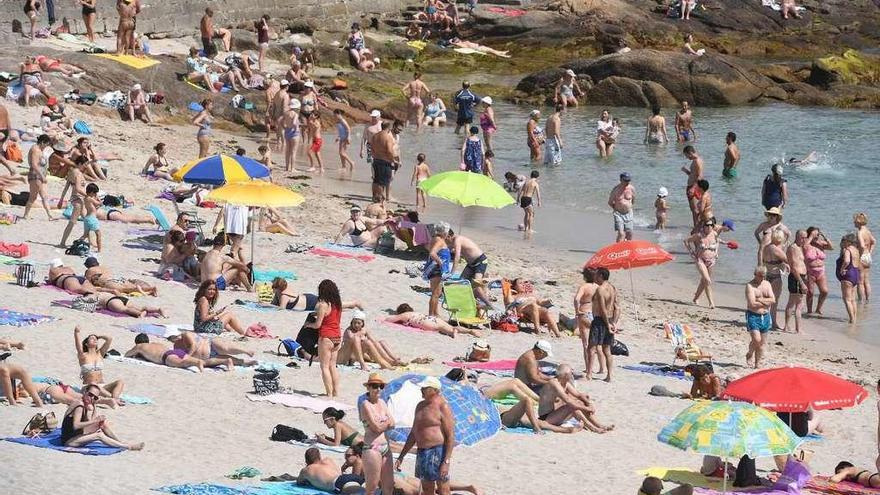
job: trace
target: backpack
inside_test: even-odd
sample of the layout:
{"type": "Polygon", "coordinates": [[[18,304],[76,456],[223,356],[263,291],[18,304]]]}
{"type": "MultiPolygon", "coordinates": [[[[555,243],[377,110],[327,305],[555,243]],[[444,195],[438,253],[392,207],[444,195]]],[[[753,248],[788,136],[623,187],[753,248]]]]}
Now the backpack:
{"type": "Polygon", "coordinates": [[[64,253],[68,255],[79,256],[86,256],[90,251],[90,243],[82,239],[76,239],[72,244],[64,253]]]}
{"type": "Polygon", "coordinates": [[[611,354],[618,356],[629,356],[629,351],[627,346],[622,342],[616,339],[615,340],[611,347],[611,354]]]}
{"type": "Polygon", "coordinates": [[[292,441],[303,442],[309,438],[302,430],[282,424],[278,424],[273,429],[270,440],[274,441],[285,442],[292,441]]]}
{"type": "Polygon", "coordinates": [[[91,129],[86,122],[81,120],[77,120],[74,124],[74,129],[78,134],[89,135],[93,133],[91,129]]]}
{"type": "Polygon", "coordinates": [[[97,94],[93,92],[88,93],[80,94],[78,100],[79,103],[91,106],[94,105],[97,100],[97,94]]]}
{"type": "Polygon", "coordinates": [[[288,357],[298,357],[297,351],[302,347],[296,340],[292,339],[281,339],[277,349],[277,354],[281,355],[285,355],[288,357]],[[284,353],[281,352],[283,348],[284,353]]]}
{"type": "MultiPolygon", "coordinates": [[[[295,340],[300,346],[302,351],[303,351],[311,356],[310,363],[310,366],[318,351],[318,329],[306,327],[305,324],[299,332],[295,340]]],[[[316,313],[310,313],[307,318],[305,323],[314,323],[316,320],[316,313]]]]}
{"type": "Polygon", "coordinates": [[[5,151],[5,158],[10,161],[21,163],[23,162],[23,154],[21,149],[18,143],[10,140],[7,144],[5,151]]]}

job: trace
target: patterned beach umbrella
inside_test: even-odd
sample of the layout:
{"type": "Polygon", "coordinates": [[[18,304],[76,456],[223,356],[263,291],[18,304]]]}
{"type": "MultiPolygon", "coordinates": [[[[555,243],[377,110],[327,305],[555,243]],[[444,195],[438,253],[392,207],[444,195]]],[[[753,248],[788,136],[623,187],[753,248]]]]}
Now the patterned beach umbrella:
{"type": "MultiPolygon", "coordinates": [[[[483,396],[477,389],[469,385],[454,382],[444,377],[439,377],[442,384],[441,394],[448,402],[455,419],[455,441],[461,445],[472,445],[496,435],[501,428],[500,414],[491,401],[483,396]]],[[[425,375],[415,374],[407,374],[388,383],[382,392],[382,397],[388,404],[397,427],[387,433],[389,439],[396,442],[405,442],[411,429],[415,407],[422,399],[420,389],[415,385],[425,378],[425,375]]],[[[366,400],[366,395],[361,395],[359,402],[366,400]]]]}
{"type": "Polygon", "coordinates": [[[262,164],[252,159],[242,156],[229,156],[221,154],[190,161],[172,175],[175,180],[193,184],[221,185],[230,182],[237,182],[246,181],[251,179],[268,177],[270,173],[269,169],[262,164]]]}
{"type": "Polygon", "coordinates": [[[815,370],[798,367],[786,367],[758,371],[730,383],[724,391],[724,397],[749,402],[772,411],[793,413],[806,411],[811,408],[815,410],[838,409],[856,406],[868,397],[868,392],[861,386],[830,374],[815,370]]]}

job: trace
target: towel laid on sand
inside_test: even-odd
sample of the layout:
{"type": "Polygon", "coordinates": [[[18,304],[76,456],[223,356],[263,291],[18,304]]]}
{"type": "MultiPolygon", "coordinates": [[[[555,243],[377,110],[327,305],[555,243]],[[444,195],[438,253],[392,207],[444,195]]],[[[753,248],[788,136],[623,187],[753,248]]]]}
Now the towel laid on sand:
{"type": "MultiPolygon", "coordinates": [[[[681,484],[686,483],[698,487],[722,490],[722,479],[709,477],[703,475],[697,471],[687,468],[650,467],[644,470],[637,471],[637,474],[644,476],[654,476],[664,481],[668,481],[681,484]]],[[[728,483],[728,491],[738,491],[738,488],[732,488],[728,483]]]]}
{"type": "Polygon", "coordinates": [[[692,377],[686,375],[684,371],[679,369],[671,370],[669,366],[646,365],[642,364],[634,364],[632,365],[626,365],[620,366],[624,369],[630,370],[652,375],[669,377],[687,381],[692,381],[692,377]]]}
{"type": "MultiPolygon", "coordinates": [[[[198,373],[198,368],[194,366],[187,368],[177,368],[160,365],[150,362],[138,359],[121,356],[117,356],[107,355],[106,358],[115,361],[122,363],[167,369],[171,370],[188,371],[198,373]]],[[[207,370],[216,368],[206,368],[207,370]]]]}
{"type": "Polygon", "coordinates": [[[182,324],[153,324],[143,323],[141,324],[130,325],[125,328],[135,333],[142,333],[163,338],[178,335],[183,331],[192,331],[193,329],[192,325],[182,324]]]}
{"type": "Polygon", "coordinates": [[[101,54],[94,54],[94,56],[112,60],[135,69],[142,69],[151,67],[160,63],[160,61],[146,57],[138,57],[131,55],[120,55],[105,53],[101,54]]]}
{"type": "Polygon", "coordinates": [[[56,318],[50,316],[37,314],[19,312],[10,310],[0,309],[0,325],[5,325],[19,327],[38,325],[38,324],[54,320],[56,318]]]}
{"type": "Polygon", "coordinates": [[[504,360],[499,360],[484,362],[467,362],[447,361],[443,362],[444,365],[478,371],[482,370],[489,371],[516,370],[515,369],[517,359],[502,359],[504,360]]]}
{"type": "Polygon", "coordinates": [[[375,256],[371,254],[351,252],[350,250],[345,250],[334,247],[335,248],[321,247],[315,247],[307,251],[311,254],[326,257],[332,257],[344,259],[353,259],[362,262],[370,262],[375,260],[375,256]]]}
{"type": "Polygon", "coordinates": [[[292,482],[271,482],[258,485],[241,485],[234,487],[224,485],[204,483],[193,484],[173,485],[157,488],[152,490],[178,495],[325,495],[330,492],[318,490],[311,487],[299,486],[292,482]]]}
{"type": "MultiPolygon", "coordinates": [[[[760,487],[746,488],[739,488],[733,487],[728,484],[727,493],[732,493],[730,492],[753,495],[789,495],[789,491],[783,491],[760,487]]],[[[724,495],[725,492],[708,488],[694,487],[694,494],[707,495],[724,495]]],[[[804,493],[815,493],[813,492],[801,492],[804,493]]]]}
{"type": "Polygon", "coordinates": [[[880,489],[873,489],[865,487],[855,483],[847,482],[833,483],[828,481],[828,477],[822,476],[814,476],[806,483],[806,488],[824,493],[836,495],[880,495],[880,489]]]}
{"type": "Polygon", "coordinates": [[[87,455],[111,455],[124,451],[120,448],[111,447],[95,442],[82,447],[67,447],[60,443],[61,433],[61,429],[57,428],[45,435],[33,438],[25,437],[12,437],[2,439],[7,441],[42,448],[47,448],[64,452],[77,453],[87,455]]]}
{"type": "Polygon", "coordinates": [[[253,277],[256,282],[272,282],[274,278],[279,277],[290,281],[298,279],[294,272],[281,270],[254,270],[254,275],[253,277]]]}
{"type": "Polygon", "coordinates": [[[252,311],[261,312],[275,312],[280,310],[280,308],[276,306],[270,304],[266,304],[254,301],[237,300],[232,303],[245,309],[252,311]]]}
{"type": "Polygon", "coordinates": [[[298,408],[310,410],[316,413],[320,413],[328,407],[332,407],[342,410],[352,410],[356,408],[350,405],[330,400],[299,394],[277,393],[266,395],[262,395],[247,393],[246,396],[249,400],[259,402],[268,402],[283,405],[287,407],[298,408]]]}
{"type": "MultiPolygon", "coordinates": [[[[124,318],[129,317],[129,315],[121,313],[114,312],[106,309],[98,309],[94,312],[96,313],[114,317],[120,317],[124,318]]],[[[52,301],[51,306],[62,307],[69,309],[72,309],[73,300],[55,300],[57,301],[52,301]]]]}

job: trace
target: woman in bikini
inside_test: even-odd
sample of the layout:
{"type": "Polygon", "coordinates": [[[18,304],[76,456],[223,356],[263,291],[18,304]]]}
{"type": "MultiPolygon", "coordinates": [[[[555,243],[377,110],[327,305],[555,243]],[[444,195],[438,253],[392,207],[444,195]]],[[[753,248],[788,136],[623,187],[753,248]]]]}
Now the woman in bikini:
{"type": "Polygon", "coordinates": [[[275,277],[272,283],[273,294],[273,299],[271,304],[288,310],[299,311],[314,311],[318,301],[318,296],[310,293],[297,293],[292,291],[288,291],[289,285],[286,279],[279,277],[275,277]]]}
{"type": "Polygon", "coordinates": [[[31,26],[29,39],[35,40],[36,28],[37,20],[41,6],[41,3],[37,0],[25,0],[24,8],[23,9],[30,22],[31,26]]]}
{"type": "Polygon", "coordinates": [[[782,230],[774,230],[771,236],[771,242],[760,249],[758,263],[766,266],[767,270],[766,280],[770,282],[776,300],[771,304],[770,309],[773,330],[785,330],[778,326],[776,316],[779,299],[782,291],[783,283],[782,278],[784,274],[790,271],[787,261],[787,257],[783,243],[787,237],[782,230]]]}
{"type": "MultiPolygon", "coordinates": [[[[44,405],[59,404],[70,405],[80,400],[81,396],[73,387],[57,380],[49,379],[47,383],[34,383],[34,389],[42,401],[44,405]]],[[[116,409],[117,405],[115,399],[104,397],[97,399],[97,404],[116,409]]],[[[22,397],[22,384],[19,384],[18,396],[22,397]]]]}
{"type": "MultiPolygon", "coordinates": [[[[19,80],[23,90],[24,103],[26,107],[30,105],[31,89],[37,90],[48,99],[51,95],[48,92],[48,85],[44,82],[42,70],[35,60],[34,56],[27,56],[24,61],[20,66],[19,74],[20,74],[19,80]]],[[[35,22],[35,18],[33,18],[31,23],[35,22]]]]}
{"type": "MultiPolygon", "coordinates": [[[[81,368],[81,378],[85,386],[96,386],[100,397],[110,397],[115,400],[118,405],[124,405],[120,398],[124,389],[124,383],[121,379],[105,384],[105,380],[103,375],[104,359],[112,343],[112,338],[108,336],[90,334],[85,339],[81,339],[81,332],[79,326],[76,326],[74,332],[75,347],[79,364],[81,368]]],[[[89,387],[83,387],[85,391],[89,387]]]]}
{"type": "Polygon", "coordinates": [[[538,298],[531,289],[531,284],[523,278],[517,278],[510,282],[510,292],[504,296],[504,305],[509,310],[513,310],[522,321],[530,322],[535,325],[536,330],[541,334],[540,326],[545,325],[552,336],[561,337],[558,327],[558,317],[554,317],[547,307],[552,301],[548,298],[538,298]]]}
{"type": "Polygon", "coordinates": [[[856,245],[860,254],[859,260],[860,276],[860,281],[858,289],[858,297],[865,302],[869,301],[871,293],[870,277],[870,267],[872,263],[872,254],[876,246],[876,240],[869,228],[867,227],[868,221],[867,214],[860,212],[854,215],[853,220],[856,231],[856,245]]]}
{"type": "Polygon", "coordinates": [[[157,306],[140,306],[133,304],[131,298],[125,296],[106,293],[98,293],[96,296],[99,309],[104,309],[116,313],[126,315],[137,318],[141,318],[145,316],[155,315],[163,318],[167,317],[162,308],[157,306]]]}
{"type": "Polygon", "coordinates": [[[318,301],[315,308],[316,318],[313,323],[305,323],[305,327],[318,329],[318,353],[321,369],[322,379],[327,397],[338,397],[339,377],[337,367],[338,353],[341,347],[342,335],[340,327],[341,313],[343,309],[357,308],[362,310],[359,303],[342,303],[338,288],[332,280],[325,279],[318,285],[318,301]]]}
{"type": "Polygon", "coordinates": [[[481,98],[481,102],[483,105],[483,110],[480,116],[479,124],[483,134],[483,139],[485,143],[485,149],[488,151],[493,151],[492,144],[492,139],[497,130],[492,98],[488,96],[481,98]]]}
{"type": "Polygon", "coordinates": [[[359,443],[363,442],[363,436],[353,427],[341,419],[345,416],[345,412],[332,407],[328,407],[323,411],[322,416],[323,421],[326,427],[333,431],[333,437],[329,437],[321,433],[316,433],[315,436],[317,442],[324,445],[337,446],[342,445],[347,447],[351,447],[359,443]]]}
{"type": "Polygon", "coordinates": [[[86,72],[83,68],[72,64],[62,62],[60,59],[53,58],[43,55],[36,55],[34,60],[44,72],[58,72],[67,77],[86,72]]]}
{"type": "Polygon", "coordinates": [[[334,239],[334,243],[338,243],[343,236],[349,235],[352,246],[358,247],[362,246],[367,247],[374,247],[378,239],[378,235],[374,235],[373,231],[384,230],[385,220],[376,219],[364,217],[362,209],[358,206],[352,206],[350,210],[351,217],[344,222],[340,231],[334,239]]]}
{"type": "Polygon", "coordinates": [[[869,488],[880,488],[880,472],[876,472],[872,474],[870,470],[857,468],[852,464],[846,461],[842,461],[835,467],[835,475],[829,478],[829,482],[838,483],[844,481],[848,481],[869,488]]]}
{"type": "Polygon", "coordinates": [[[78,0],[82,8],[81,11],[83,20],[87,31],[87,37],[90,43],[95,43],[94,23],[96,18],[96,6],[97,0],[78,0]]]}
{"type": "Polygon", "coordinates": [[[134,293],[140,293],[153,296],[158,296],[157,288],[145,281],[137,279],[128,279],[120,277],[113,277],[110,271],[100,265],[97,259],[93,257],[88,257],[83,265],[87,268],[84,274],[85,278],[96,287],[100,287],[121,293],[129,294],[134,293]]]}
{"type": "Polygon", "coordinates": [[[71,268],[64,266],[60,259],[54,259],[51,263],[48,275],[48,284],[56,287],[72,294],[89,295],[97,292],[106,291],[112,292],[112,290],[95,287],[85,277],[77,276],[71,268]]]}
{"type": "Polygon", "coordinates": [[[856,294],[860,281],[860,273],[857,265],[859,254],[854,234],[849,234],[841,238],[840,243],[840,254],[836,262],[836,276],[840,283],[842,296],[849,319],[849,323],[855,323],[856,319],[856,294]]]}
{"type": "Polygon", "coordinates": [[[171,172],[172,172],[166,154],[166,144],[159,142],[154,148],[155,153],[148,159],[142,170],[141,174],[172,181],[173,179],[171,172]]]}
{"type": "Polygon", "coordinates": [[[365,483],[365,493],[373,494],[381,486],[381,493],[393,493],[394,479],[394,473],[393,458],[390,447],[390,443],[386,436],[387,431],[393,429],[395,425],[394,420],[385,401],[381,397],[381,393],[387,383],[378,373],[372,373],[364,385],[367,390],[367,398],[358,405],[360,419],[365,428],[364,443],[366,449],[362,452],[365,483]]]}
{"type": "Polygon", "coordinates": [[[712,289],[712,269],[718,258],[719,239],[715,226],[715,221],[714,217],[702,223],[700,231],[687,238],[684,242],[686,249],[694,259],[700,277],[700,281],[693,298],[694,304],[698,304],[699,297],[705,292],[710,309],[715,307],[712,289]]]}
{"type": "Polygon", "coordinates": [[[193,328],[196,333],[220,334],[226,331],[235,332],[242,336],[247,332],[236,316],[225,307],[213,310],[219,298],[219,293],[215,280],[208,280],[201,283],[194,297],[195,306],[193,328]]]}
{"type": "Polygon", "coordinates": [[[819,290],[818,298],[814,313],[822,316],[822,307],[829,292],[825,268],[826,251],[833,250],[833,245],[819,228],[811,226],[807,230],[807,239],[803,248],[805,261],[807,265],[807,292],[806,296],[807,314],[813,314],[813,304],[814,286],[819,290]]]}
{"type": "Polygon", "coordinates": [[[368,370],[367,362],[376,363],[383,369],[392,369],[397,366],[404,366],[408,364],[394,355],[386,343],[375,338],[365,329],[365,313],[359,310],[354,312],[350,324],[343,334],[343,342],[337,360],[337,364],[350,365],[357,361],[364,372],[368,370]]]}
{"type": "Polygon", "coordinates": [[[121,442],[111,429],[109,421],[102,415],[96,415],[96,404],[99,399],[100,388],[94,385],[87,385],[82,389],[82,398],[69,405],[62,421],[60,442],[66,447],[81,447],[97,441],[109,446],[129,450],[140,450],[144,448],[144,443],[129,444],[121,442]]]}
{"type": "Polygon", "coordinates": [[[204,99],[201,103],[202,109],[191,122],[198,127],[197,140],[199,147],[199,154],[198,158],[203,158],[208,156],[211,139],[211,127],[213,120],[212,114],[213,106],[213,101],[210,99],[204,99]]]}
{"type": "Polygon", "coordinates": [[[453,326],[438,317],[415,312],[411,306],[405,303],[400,305],[396,309],[396,314],[388,317],[384,320],[389,323],[395,323],[411,327],[425,331],[435,332],[455,338],[457,334],[466,334],[480,339],[482,335],[478,330],[460,326],[453,326]]]}

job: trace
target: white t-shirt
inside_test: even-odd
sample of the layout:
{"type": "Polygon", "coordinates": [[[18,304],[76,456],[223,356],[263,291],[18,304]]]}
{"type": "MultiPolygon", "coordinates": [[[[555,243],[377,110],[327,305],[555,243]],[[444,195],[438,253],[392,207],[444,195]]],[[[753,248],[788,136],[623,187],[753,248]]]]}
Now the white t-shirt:
{"type": "Polygon", "coordinates": [[[249,210],[247,206],[227,205],[225,208],[225,215],[224,219],[225,227],[225,232],[228,234],[236,234],[244,236],[247,232],[248,216],[248,212],[249,210]]]}
{"type": "Polygon", "coordinates": [[[597,135],[601,135],[604,133],[610,133],[613,126],[613,124],[610,120],[607,122],[598,119],[597,124],[597,135]]]}

